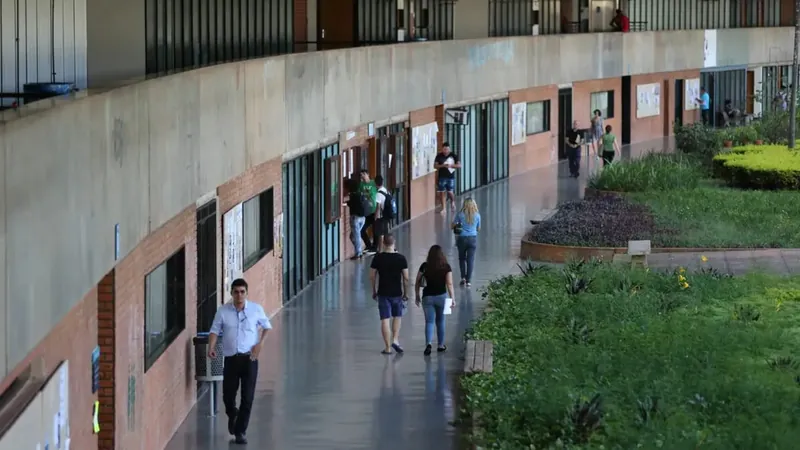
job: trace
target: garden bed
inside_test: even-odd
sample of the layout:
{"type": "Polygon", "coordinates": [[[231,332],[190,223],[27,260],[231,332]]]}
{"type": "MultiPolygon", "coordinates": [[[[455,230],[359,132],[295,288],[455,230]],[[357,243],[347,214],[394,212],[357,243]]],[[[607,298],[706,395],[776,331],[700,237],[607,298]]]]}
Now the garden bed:
{"type": "Polygon", "coordinates": [[[469,338],[494,342],[493,374],[476,374],[462,380],[466,396],[466,413],[481,415],[480,433],[471,437],[477,447],[504,449],[535,448],[718,448],[722,449],[795,448],[800,432],[794,420],[800,386],[800,361],[793,356],[800,341],[800,328],[795,318],[800,312],[800,279],[755,275],[732,279],[711,269],[695,274],[668,274],[627,269],[609,264],[568,264],[564,269],[532,268],[522,277],[506,277],[489,284],[486,294],[491,309],[475,325],[469,338]]]}
{"type": "MultiPolygon", "coordinates": [[[[626,248],[630,240],[650,240],[653,248],[720,249],[765,248],[800,248],[800,190],[744,190],[721,185],[721,181],[710,179],[710,173],[698,160],[678,155],[651,155],[638,160],[613,165],[591,179],[585,199],[560,205],[557,213],[547,221],[534,226],[524,238],[523,243],[549,244],[557,246],[615,249],[626,248]]],[[[720,165],[718,156],[715,166],[720,165]]]]}

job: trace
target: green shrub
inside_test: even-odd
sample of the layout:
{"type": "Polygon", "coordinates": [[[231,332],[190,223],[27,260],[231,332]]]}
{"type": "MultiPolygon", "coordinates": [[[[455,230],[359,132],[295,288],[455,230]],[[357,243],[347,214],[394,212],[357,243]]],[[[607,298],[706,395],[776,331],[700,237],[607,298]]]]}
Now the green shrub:
{"type": "Polygon", "coordinates": [[[492,309],[475,324],[470,338],[494,342],[493,373],[464,377],[465,413],[479,413],[478,433],[471,436],[474,445],[489,449],[679,449],[702,448],[727,449],[796,449],[800,431],[797,425],[800,364],[795,356],[800,340],[800,326],[795,319],[800,312],[800,302],[786,292],[798,292],[800,280],[759,275],[732,278],[682,272],[668,274],[604,265],[582,267],[580,276],[595,280],[588,290],[574,296],[564,290],[562,271],[551,267],[523,277],[507,277],[489,284],[486,294],[492,309]]]}
{"type": "Polygon", "coordinates": [[[608,166],[592,175],[589,180],[588,186],[598,190],[622,192],[639,192],[651,190],[661,190],[683,188],[691,188],[697,186],[703,175],[698,163],[688,155],[651,153],[641,158],[622,162],[608,166]]]}
{"type": "Polygon", "coordinates": [[[788,189],[795,190],[800,189],[800,152],[790,150],[786,145],[774,144],[757,146],[751,145],[736,147],[730,151],[715,156],[713,160],[714,174],[732,186],[748,189],[788,189]]]}
{"type": "Polygon", "coordinates": [[[784,111],[775,111],[773,112],[764,113],[760,119],[756,121],[752,125],[756,131],[758,138],[769,144],[786,144],[788,141],[790,118],[789,113],[784,111]]]}
{"type": "Polygon", "coordinates": [[[741,145],[754,144],[756,140],[760,139],[758,131],[754,125],[748,125],[744,125],[733,128],[733,132],[732,139],[735,145],[741,145]]]}
{"type": "Polygon", "coordinates": [[[679,150],[685,153],[702,156],[708,160],[720,150],[722,146],[722,139],[719,130],[705,125],[701,123],[696,123],[687,125],[683,125],[676,123],[674,130],[676,144],[679,150]]]}

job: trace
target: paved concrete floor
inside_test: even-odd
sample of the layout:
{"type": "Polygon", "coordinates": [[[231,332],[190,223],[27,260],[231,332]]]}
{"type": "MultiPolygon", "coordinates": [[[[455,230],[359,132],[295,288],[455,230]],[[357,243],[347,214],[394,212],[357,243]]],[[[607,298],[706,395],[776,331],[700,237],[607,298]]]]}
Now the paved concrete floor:
{"type": "MultiPolygon", "coordinates": [[[[586,176],[596,163],[594,158],[583,158],[582,179],[567,178],[566,162],[535,170],[469,193],[478,203],[482,216],[482,232],[479,238],[473,287],[468,289],[457,287],[457,308],[448,319],[447,353],[422,356],[424,318],[421,310],[411,305],[403,323],[401,342],[407,352],[402,356],[383,356],[376,309],[369,293],[369,259],[362,262],[343,262],[317,280],[273,318],[274,329],[269,339],[278,339],[280,352],[270,353],[266,345],[260,361],[260,372],[248,435],[248,448],[289,450],[424,449],[444,450],[457,448],[456,431],[451,425],[457,414],[455,385],[462,368],[463,332],[484,306],[479,289],[491,279],[517,271],[520,238],[529,228],[529,219],[541,210],[582,196],[586,176]]],[[[399,250],[408,257],[413,279],[431,244],[437,243],[445,247],[452,265],[457,265],[457,254],[447,215],[430,212],[395,229],[399,250]]],[[[230,443],[223,408],[215,419],[208,417],[208,402],[204,398],[189,415],[167,446],[167,450],[218,450],[238,447],[230,443]]],[[[666,148],[660,141],[652,145],[642,145],[642,150],[666,148]]],[[[623,158],[641,150],[625,148],[623,158]]]]}
{"type": "Polygon", "coordinates": [[[745,250],[709,252],[695,252],[664,254],[653,254],[648,256],[648,267],[655,269],[673,270],[681,266],[690,272],[708,268],[712,268],[720,272],[735,275],[741,275],[748,272],[761,271],[778,275],[800,275],[800,250],[794,249],[758,249],[756,250],[745,250]],[[702,257],[706,257],[706,261],[702,261],[702,257]]]}

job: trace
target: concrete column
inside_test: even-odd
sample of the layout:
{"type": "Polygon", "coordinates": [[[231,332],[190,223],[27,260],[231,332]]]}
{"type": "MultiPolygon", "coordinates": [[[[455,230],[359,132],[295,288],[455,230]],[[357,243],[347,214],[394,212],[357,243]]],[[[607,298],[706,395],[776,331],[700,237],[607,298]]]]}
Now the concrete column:
{"type": "Polygon", "coordinates": [[[87,76],[89,88],[109,87],[121,84],[125,81],[143,77],[146,72],[145,15],[145,0],[87,0],[87,76]]]}
{"type": "Polygon", "coordinates": [[[489,31],[489,0],[460,0],[454,3],[454,39],[475,39],[488,37],[489,31]]]}

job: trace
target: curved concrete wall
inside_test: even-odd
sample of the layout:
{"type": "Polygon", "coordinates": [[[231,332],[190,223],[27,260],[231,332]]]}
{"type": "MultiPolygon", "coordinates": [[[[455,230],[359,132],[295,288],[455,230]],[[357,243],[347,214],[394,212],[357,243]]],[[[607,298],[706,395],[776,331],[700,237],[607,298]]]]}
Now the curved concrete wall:
{"type": "MultiPolygon", "coordinates": [[[[115,224],[120,226],[120,258],[124,257],[140,240],[202,196],[243,171],[281,155],[309,148],[354,126],[438,104],[458,102],[532,86],[620,76],[703,68],[704,31],[619,33],[435,42],[373,47],[293,55],[221,65],[152,80],[118,89],[21,111],[22,117],[6,114],[0,129],[0,161],[4,175],[0,247],[5,325],[0,341],[0,372],[6,375],[115,264],[115,224]]],[[[719,65],[776,63],[791,60],[792,32],[791,28],[717,30],[717,60],[719,65]]]]}

